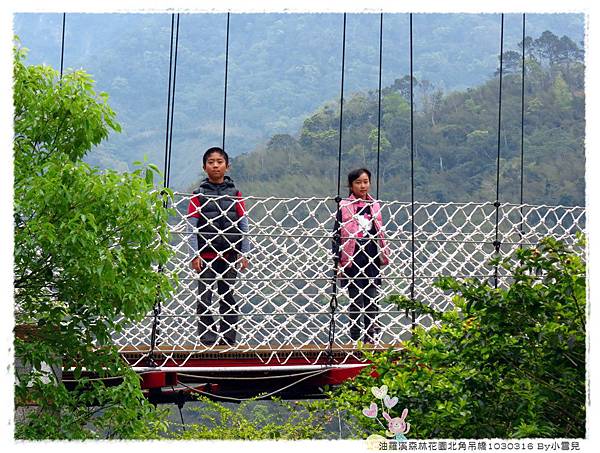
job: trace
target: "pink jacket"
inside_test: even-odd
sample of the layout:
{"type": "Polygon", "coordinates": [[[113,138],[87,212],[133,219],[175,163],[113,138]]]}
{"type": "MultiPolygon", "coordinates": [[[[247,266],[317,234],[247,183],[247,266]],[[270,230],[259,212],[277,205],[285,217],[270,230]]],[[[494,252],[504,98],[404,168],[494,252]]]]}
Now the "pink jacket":
{"type": "MultiPolygon", "coordinates": [[[[352,193],[348,198],[344,199],[340,202],[341,219],[340,230],[340,239],[341,243],[340,252],[340,266],[342,269],[352,265],[352,259],[356,246],[356,238],[359,230],[359,226],[356,214],[358,210],[366,204],[364,200],[356,198],[352,193]]],[[[371,203],[371,212],[377,232],[380,254],[379,256],[381,265],[387,265],[389,262],[389,249],[384,238],[385,234],[382,221],[381,208],[378,202],[368,195],[368,199],[371,203]]]]}

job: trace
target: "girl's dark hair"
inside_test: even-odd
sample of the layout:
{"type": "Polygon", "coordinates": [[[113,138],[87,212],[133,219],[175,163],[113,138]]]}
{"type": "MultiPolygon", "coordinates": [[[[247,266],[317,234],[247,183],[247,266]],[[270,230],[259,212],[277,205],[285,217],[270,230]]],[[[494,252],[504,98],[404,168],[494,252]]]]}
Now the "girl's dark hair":
{"type": "Polygon", "coordinates": [[[212,147],[208,149],[204,152],[203,159],[203,166],[205,166],[209,156],[214,153],[220,154],[224,159],[226,163],[226,165],[229,165],[229,158],[227,152],[222,149],[223,148],[217,147],[212,147]]]}
{"type": "Polygon", "coordinates": [[[364,173],[366,173],[369,179],[370,182],[371,180],[371,173],[368,169],[364,168],[359,168],[354,170],[353,170],[348,173],[348,187],[350,191],[350,195],[352,192],[352,183],[357,179],[364,173]]]}

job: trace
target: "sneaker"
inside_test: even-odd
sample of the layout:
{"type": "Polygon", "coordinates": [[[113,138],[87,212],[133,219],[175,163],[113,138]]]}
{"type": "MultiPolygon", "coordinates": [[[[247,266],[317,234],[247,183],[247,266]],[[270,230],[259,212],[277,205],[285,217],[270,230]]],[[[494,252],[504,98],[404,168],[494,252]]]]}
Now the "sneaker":
{"type": "Polygon", "coordinates": [[[205,334],[200,336],[199,341],[202,344],[206,346],[211,346],[216,345],[218,341],[217,337],[209,334],[205,334]]]}
{"type": "Polygon", "coordinates": [[[219,341],[218,344],[221,346],[234,346],[236,343],[235,339],[232,339],[224,337],[224,338],[219,341]]]}
{"type": "Polygon", "coordinates": [[[373,334],[368,332],[364,337],[363,342],[366,344],[373,344],[376,342],[375,338],[373,334]]]}
{"type": "Polygon", "coordinates": [[[349,334],[351,341],[354,342],[358,341],[360,338],[360,329],[356,328],[351,328],[349,334]]]}
{"type": "Polygon", "coordinates": [[[381,328],[380,327],[376,325],[370,330],[366,333],[364,340],[365,343],[369,343],[373,344],[377,342],[377,338],[378,338],[381,332],[381,328]]]}

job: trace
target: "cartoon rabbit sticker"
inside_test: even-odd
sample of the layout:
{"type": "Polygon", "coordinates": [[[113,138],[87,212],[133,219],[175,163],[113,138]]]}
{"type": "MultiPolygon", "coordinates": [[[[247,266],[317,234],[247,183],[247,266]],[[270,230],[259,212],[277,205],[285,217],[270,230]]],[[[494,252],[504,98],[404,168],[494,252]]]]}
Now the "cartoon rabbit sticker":
{"type": "Polygon", "coordinates": [[[383,411],[383,416],[388,422],[388,429],[385,434],[389,437],[394,437],[396,441],[407,441],[405,434],[409,432],[410,428],[410,423],[404,422],[408,414],[408,410],[409,409],[405,408],[402,413],[401,417],[396,417],[392,418],[387,412],[383,411]]]}
{"type": "MultiPolygon", "coordinates": [[[[384,418],[388,423],[387,429],[384,424],[378,417],[378,407],[375,402],[371,402],[370,406],[362,409],[363,415],[376,421],[381,427],[385,429],[385,433],[388,438],[393,438],[398,442],[407,442],[405,435],[410,429],[410,424],[405,421],[408,415],[408,409],[404,408],[401,416],[392,418],[386,410],[390,410],[396,406],[399,401],[398,397],[387,395],[388,389],[387,384],[380,387],[371,387],[371,391],[376,398],[382,402],[382,414],[384,418]]],[[[370,449],[378,449],[379,444],[386,441],[386,438],[378,434],[371,434],[367,439],[367,447],[370,449]]]]}

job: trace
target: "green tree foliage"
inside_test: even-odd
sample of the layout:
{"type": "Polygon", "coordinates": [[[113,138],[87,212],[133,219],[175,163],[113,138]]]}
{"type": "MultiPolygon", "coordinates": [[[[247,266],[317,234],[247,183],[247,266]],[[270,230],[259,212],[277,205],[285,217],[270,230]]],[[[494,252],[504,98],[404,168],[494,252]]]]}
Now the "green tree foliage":
{"type": "MultiPolygon", "coordinates": [[[[496,289],[486,281],[471,279],[460,281],[450,277],[441,278],[435,285],[454,294],[454,310],[437,315],[427,307],[421,308],[438,317],[441,322],[428,330],[418,327],[402,351],[389,351],[380,355],[370,355],[374,367],[332,393],[331,405],[352,413],[354,422],[363,429],[364,436],[382,431],[379,426],[361,414],[361,408],[368,407],[373,398],[370,387],[388,385],[390,395],[399,397],[397,408],[409,408],[410,435],[415,438],[505,438],[542,437],[585,437],[586,405],[585,375],[586,371],[585,264],[580,255],[552,238],[546,238],[535,248],[518,249],[513,256],[494,262],[509,271],[513,279],[510,287],[496,289]],[[376,370],[377,378],[370,375],[376,370]]],[[[393,295],[389,301],[403,308],[411,307],[411,301],[393,295]]],[[[581,242],[576,247],[580,253],[585,246],[581,242]]]]}
{"type": "Polygon", "coordinates": [[[15,337],[15,357],[20,365],[16,370],[15,403],[17,410],[32,404],[35,409],[16,426],[16,437],[30,439],[61,439],[154,437],[164,427],[157,411],[146,401],[140,389],[138,376],[124,365],[112,345],[111,336],[126,323],[140,319],[151,309],[157,298],[166,295],[171,287],[167,276],[154,268],[168,261],[167,212],[162,206],[166,196],[154,191],[152,178],[157,168],[150,165],[130,173],[120,173],[110,170],[100,172],[80,160],[88,151],[107,137],[110,131],[119,129],[105,94],[95,94],[91,77],[83,71],[68,72],[61,80],[56,70],[46,66],[26,66],[25,50],[16,46],[14,56],[14,275],[15,319],[17,326],[29,326],[26,334],[15,337]],[[82,378],[69,392],[55,370],[74,367],[75,380],[82,378]],[[111,387],[82,375],[83,369],[97,377],[120,376],[111,387]]]}
{"type": "MultiPolygon", "coordinates": [[[[272,135],[297,132],[304,120],[327,99],[339,99],[342,49],[342,17],[341,13],[307,14],[232,14],[230,25],[226,146],[233,156],[264,146],[272,135]]],[[[75,14],[67,14],[65,65],[84,69],[93,75],[98,87],[111,93],[111,105],[118,113],[123,133],[111,137],[86,157],[86,161],[106,168],[123,169],[146,153],[154,163],[163,163],[165,116],[169,61],[171,14],[75,14]]],[[[201,170],[198,160],[202,151],[213,144],[221,143],[226,31],[226,14],[187,14],[181,16],[173,142],[174,158],[172,162],[171,185],[182,190],[195,180],[201,170]]],[[[483,84],[497,66],[499,14],[416,14],[414,18],[414,65],[419,77],[448,92],[483,84]]],[[[356,13],[347,16],[345,75],[345,94],[377,87],[379,63],[379,14],[356,13]]],[[[14,22],[16,31],[31,50],[30,61],[58,64],[60,59],[62,14],[16,13],[14,22]]],[[[385,12],[383,24],[383,86],[389,85],[409,72],[408,14],[385,12]]],[[[584,38],[584,14],[527,14],[527,31],[536,38],[546,29],[577,44],[584,38]]],[[[513,46],[520,38],[520,14],[505,17],[505,46],[513,46]]],[[[528,49],[537,51],[532,39],[528,49]]],[[[401,86],[403,95],[407,94],[405,82],[401,86]]]]}
{"type": "MultiPolygon", "coordinates": [[[[539,39],[527,39],[524,134],[524,203],[584,205],[584,69],[581,52],[575,44],[546,31],[539,39]]],[[[417,201],[438,201],[475,202],[496,201],[496,163],[498,148],[498,72],[494,78],[475,88],[443,94],[432,82],[413,79],[416,104],[414,114],[415,195],[417,201]]],[[[272,146],[235,158],[232,165],[232,174],[246,194],[285,196],[335,196],[337,189],[337,178],[340,114],[339,103],[327,103],[306,120],[293,147],[272,146]],[[308,178],[300,188],[296,186],[300,174],[308,178]],[[282,165],[287,161],[295,165],[282,165]]],[[[410,151],[411,141],[410,118],[410,76],[404,76],[382,90],[382,106],[380,156],[380,198],[410,200],[410,151]]],[[[500,202],[520,202],[521,122],[521,61],[513,50],[506,55],[510,69],[503,74],[502,117],[500,136],[500,202]]],[[[376,134],[378,123],[378,97],[376,92],[349,94],[344,102],[342,138],[342,172],[365,165],[375,171],[377,158],[376,134]]]]}
{"type": "Polygon", "coordinates": [[[572,102],[573,96],[570,91],[570,90],[561,74],[558,74],[555,79],[553,85],[552,91],[555,101],[557,108],[561,111],[567,111],[571,109],[572,102]]]}
{"type": "Polygon", "coordinates": [[[220,403],[212,401],[202,396],[198,398],[203,404],[192,409],[198,422],[185,425],[185,429],[181,426],[174,424],[172,433],[168,436],[180,440],[196,440],[200,439],[219,440],[290,440],[331,438],[331,432],[327,431],[326,426],[331,422],[333,417],[322,409],[319,404],[308,401],[287,402],[273,397],[271,401],[246,400],[233,407],[220,403]]]}

